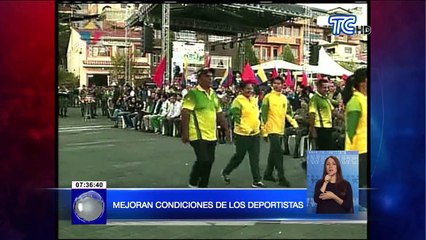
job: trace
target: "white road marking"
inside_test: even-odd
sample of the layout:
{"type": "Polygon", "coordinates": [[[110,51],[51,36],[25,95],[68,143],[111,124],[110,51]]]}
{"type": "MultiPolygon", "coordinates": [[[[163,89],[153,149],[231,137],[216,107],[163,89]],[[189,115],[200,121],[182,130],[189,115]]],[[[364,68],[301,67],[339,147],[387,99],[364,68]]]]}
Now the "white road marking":
{"type": "Polygon", "coordinates": [[[106,141],[101,141],[89,142],[73,143],[66,144],[66,146],[76,146],[93,145],[109,143],[116,143],[120,141],[112,140],[108,140],[106,141]]]}
{"type": "Polygon", "coordinates": [[[105,145],[96,145],[82,146],[78,146],[66,147],[59,149],[59,152],[68,151],[74,151],[86,149],[96,149],[94,148],[104,149],[108,147],[113,147],[117,145],[113,144],[107,144],[105,145]]]}

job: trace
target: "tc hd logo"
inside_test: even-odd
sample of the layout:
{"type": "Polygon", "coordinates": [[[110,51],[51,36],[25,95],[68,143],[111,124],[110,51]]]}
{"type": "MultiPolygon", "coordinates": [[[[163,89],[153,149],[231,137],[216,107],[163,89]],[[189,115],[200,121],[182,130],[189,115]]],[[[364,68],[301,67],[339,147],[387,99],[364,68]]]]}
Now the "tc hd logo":
{"type": "Polygon", "coordinates": [[[330,24],[332,28],[332,34],[335,35],[339,35],[342,33],[347,35],[362,34],[367,34],[367,35],[371,33],[371,27],[369,26],[355,26],[355,25],[357,21],[357,16],[355,15],[348,15],[338,14],[340,15],[335,15],[329,16],[328,20],[328,24],[330,24]]]}

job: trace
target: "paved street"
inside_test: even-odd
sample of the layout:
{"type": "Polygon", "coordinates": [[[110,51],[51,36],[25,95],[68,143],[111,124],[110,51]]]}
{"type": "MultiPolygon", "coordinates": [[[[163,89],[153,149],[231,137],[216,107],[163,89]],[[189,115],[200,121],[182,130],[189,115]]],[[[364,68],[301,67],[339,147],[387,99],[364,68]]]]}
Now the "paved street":
{"type": "MultiPolygon", "coordinates": [[[[70,187],[72,180],[104,180],[108,182],[108,187],[170,188],[187,188],[189,172],[195,159],[195,155],[190,145],[185,145],[176,137],[171,137],[150,133],[141,132],[129,129],[112,129],[113,122],[101,116],[97,119],[86,121],[79,117],[77,109],[71,109],[70,118],[59,118],[59,187],[70,187]]],[[[218,144],[216,152],[216,160],[213,166],[210,184],[210,188],[222,188],[226,187],[239,188],[245,188],[250,187],[252,180],[249,167],[248,154],[240,167],[231,174],[231,185],[225,185],[220,177],[220,170],[225,167],[234,151],[234,145],[228,144],[218,144]]],[[[292,187],[299,188],[306,187],[306,175],[300,164],[300,160],[287,155],[283,157],[286,176],[290,182],[292,187]]],[[[265,168],[269,149],[268,143],[261,141],[260,166],[262,176],[265,168]]],[[[267,187],[279,187],[276,183],[266,182],[267,187]]]]}
{"type": "MultiPolygon", "coordinates": [[[[70,187],[73,180],[104,180],[108,182],[108,187],[135,188],[186,188],[189,172],[195,157],[191,147],[181,143],[179,138],[169,137],[127,129],[113,129],[111,120],[101,116],[97,119],[86,121],[82,119],[78,108],[69,108],[69,118],[59,118],[59,161],[58,165],[59,175],[59,187],[70,187]]],[[[188,223],[184,226],[179,226],[175,223],[165,224],[150,224],[134,226],[81,226],[71,225],[70,220],[60,220],[59,225],[59,238],[108,238],[112,239],[127,238],[179,238],[191,239],[210,238],[214,239],[281,238],[366,238],[366,224],[288,224],[256,222],[248,223],[234,223],[234,225],[223,226],[213,223],[206,223],[200,224],[188,223]]],[[[252,181],[248,161],[248,156],[238,169],[231,174],[231,185],[225,185],[219,175],[220,171],[229,160],[235,150],[233,145],[222,144],[217,146],[216,155],[216,160],[213,166],[210,183],[210,188],[245,188],[250,187],[252,181]]],[[[300,166],[300,160],[285,155],[284,163],[286,175],[292,187],[299,188],[306,187],[305,173],[300,166]]],[[[265,168],[269,145],[262,141],[261,148],[261,174],[265,168]]],[[[277,188],[276,184],[269,182],[264,183],[270,188],[277,188]]]]}

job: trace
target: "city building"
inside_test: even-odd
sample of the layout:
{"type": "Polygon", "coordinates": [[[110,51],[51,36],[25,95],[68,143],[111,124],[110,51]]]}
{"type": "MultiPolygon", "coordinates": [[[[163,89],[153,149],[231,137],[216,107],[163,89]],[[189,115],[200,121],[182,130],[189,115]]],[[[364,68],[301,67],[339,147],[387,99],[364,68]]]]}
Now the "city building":
{"type": "Polygon", "coordinates": [[[122,5],[124,4],[86,4],[87,14],[97,14],[100,16],[95,19],[90,19],[81,27],[72,26],[67,53],[67,71],[75,74],[80,80],[80,85],[110,85],[125,82],[136,85],[145,79],[150,78],[151,74],[150,67],[150,54],[142,57],[140,45],[141,43],[141,28],[136,27],[132,28],[127,31],[124,28],[124,21],[126,14],[130,15],[129,10],[135,7],[134,4],[122,5]],[[118,55],[127,56],[127,60],[117,60],[118,55]],[[125,67],[129,70],[124,72],[125,67]]]}
{"type": "MultiPolygon", "coordinates": [[[[355,34],[351,36],[343,34],[337,35],[339,36],[333,35],[330,30],[327,34],[327,40],[329,43],[323,45],[327,53],[337,62],[343,62],[361,64],[365,64],[367,60],[367,36],[363,35],[355,34]]],[[[341,8],[330,9],[327,13],[330,15],[335,14],[350,14],[361,15],[361,8],[356,8],[348,10],[341,8]]]]}

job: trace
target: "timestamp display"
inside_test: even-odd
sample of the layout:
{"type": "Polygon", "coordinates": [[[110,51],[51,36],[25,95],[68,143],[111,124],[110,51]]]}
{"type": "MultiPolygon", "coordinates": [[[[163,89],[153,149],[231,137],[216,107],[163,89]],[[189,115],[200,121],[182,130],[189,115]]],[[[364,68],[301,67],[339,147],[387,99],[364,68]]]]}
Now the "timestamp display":
{"type": "Polygon", "coordinates": [[[72,189],[106,189],[107,187],[107,182],[105,181],[72,181],[72,189]]]}

